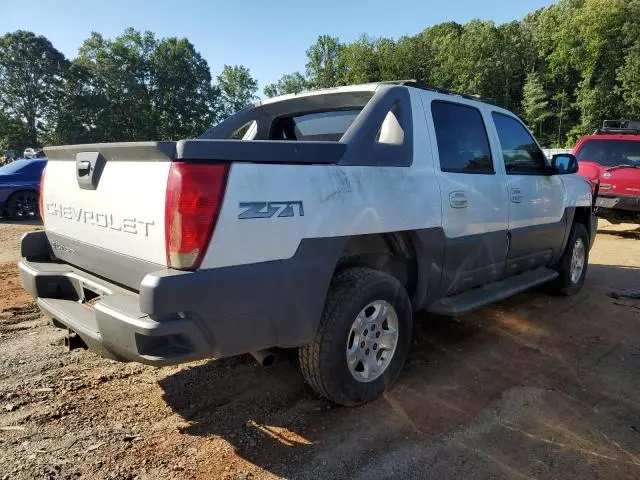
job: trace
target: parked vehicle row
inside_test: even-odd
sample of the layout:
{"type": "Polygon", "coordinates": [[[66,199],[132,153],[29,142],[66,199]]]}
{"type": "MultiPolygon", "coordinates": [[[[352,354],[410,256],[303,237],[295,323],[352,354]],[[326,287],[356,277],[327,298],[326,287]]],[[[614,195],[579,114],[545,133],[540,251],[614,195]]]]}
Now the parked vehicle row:
{"type": "Polygon", "coordinates": [[[4,166],[0,167],[0,214],[15,220],[27,220],[39,218],[39,192],[41,176],[47,162],[46,158],[29,159],[17,160],[4,166]]]}
{"type": "Polygon", "coordinates": [[[574,148],[573,153],[578,158],[580,167],[579,173],[593,184],[594,189],[597,193],[596,205],[596,213],[614,224],[623,222],[640,224],[640,121],[618,120],[608,120],[603,123],[603,127],[591,135],[583,137],[574,148]]]}

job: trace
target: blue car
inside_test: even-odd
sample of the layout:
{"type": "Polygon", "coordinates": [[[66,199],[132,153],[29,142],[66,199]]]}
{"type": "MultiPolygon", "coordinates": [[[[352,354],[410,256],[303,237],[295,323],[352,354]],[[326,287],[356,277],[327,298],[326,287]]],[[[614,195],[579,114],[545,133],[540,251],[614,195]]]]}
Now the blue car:
{"type": "Polygon", "coordinates": [[[18,160],[4,166],[0,167],[0,213],[17,220],[39,218],[39,189],[42,172],[47,162],[46,157],[27,160],[18,160]]]}

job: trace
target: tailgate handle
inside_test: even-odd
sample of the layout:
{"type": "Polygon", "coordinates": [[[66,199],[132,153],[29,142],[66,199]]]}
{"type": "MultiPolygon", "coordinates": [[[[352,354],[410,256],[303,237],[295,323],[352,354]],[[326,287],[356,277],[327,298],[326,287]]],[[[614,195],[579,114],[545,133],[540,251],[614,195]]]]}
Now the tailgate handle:
{"type": "Polygon", "coordinates": [[[97,188],[100,178],[106,164],[105,158],[98,152],[80,152],[76,154],[76,173],[78,185],[81,189],[94,190],[97,188]]]}
{"type": "Polygon", "coordinates": [[[77,163],[77,166],[78,176],[81,177],[88,175],[89,175],[91,168],[91,163],[88,161],[81,161],[77,163]]]}

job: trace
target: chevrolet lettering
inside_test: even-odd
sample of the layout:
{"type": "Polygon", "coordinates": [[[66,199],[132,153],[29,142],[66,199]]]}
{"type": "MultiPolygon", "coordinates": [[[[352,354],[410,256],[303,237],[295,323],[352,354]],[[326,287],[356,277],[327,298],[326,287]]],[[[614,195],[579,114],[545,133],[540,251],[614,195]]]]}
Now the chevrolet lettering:
{"type": "Polygon", "coordinates": [[[54,202],[46,202],[46,211],[48,215],[55,216],[101,228],[108,228],[112,230],[138,235],[149,236],[150,228],[154,226],[155,220],[148,221],[135,218],[123,218],[108,212],[95,211],[69,205],[65,205],[54,202]]]}

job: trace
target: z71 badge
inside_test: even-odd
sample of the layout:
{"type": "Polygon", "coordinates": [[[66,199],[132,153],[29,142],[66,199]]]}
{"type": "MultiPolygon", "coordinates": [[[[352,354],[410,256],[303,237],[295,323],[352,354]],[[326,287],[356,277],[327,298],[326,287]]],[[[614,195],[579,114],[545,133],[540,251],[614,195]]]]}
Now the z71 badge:
{"type": "Polygon", "coordinates": [[[285,217],[304,216],[303,201],[272,201],[270,202],[240,202],[239,207],[241,211],[238,216],[239,219],[271,218],[277,214],[277,217],[285,217]]]}

